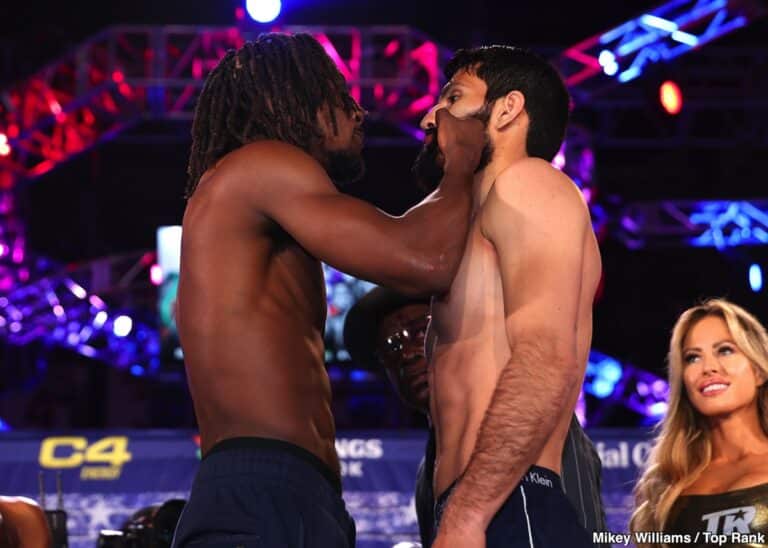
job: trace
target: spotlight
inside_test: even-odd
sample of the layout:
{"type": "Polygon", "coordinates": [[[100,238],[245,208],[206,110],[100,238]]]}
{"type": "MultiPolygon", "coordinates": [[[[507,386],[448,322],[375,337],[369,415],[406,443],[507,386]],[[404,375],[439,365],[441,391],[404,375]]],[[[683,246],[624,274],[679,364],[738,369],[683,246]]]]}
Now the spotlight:
{"type": "Polygon", "coordinates": [[[162,284],[163,280],[163,272],[162,267],[158,264],[153,264],[150,269],[150,279],[152,284],[158,286],[162,284]]]}
{"type": "Polygon", "coordinates": [[[123,315],[116,317],[113,323],[113,331],[116,337],[125,337],[131,332],[133,325],[132,319],[130,317],[123,315]]]}
{"type": "Polygon", "coordinates": [[[668,114],[673,115],[679,114],[683,106],[683,95],[678,85],[669,79],[661,84],[659,91],[659,99],[664,109],[668,114]]]}
{"type": "Polygon", "coordinates": [[[0,133],[0,156],[8,156],[11,152],[11,148],[8,142],[8,136],[4,133],[0,133]]]}
{"type": "Polygon", "coordinates": [[[603,50],[599,55],[598,62],[603,69],[603,72],[608,76],[615,76],[619,69],[619,66],[614,53],[609,50],[603,50]]]}
{"type": "Polygon", "coordinates": [[[269,23],[273,21],[279,16],[281,9],[281,0],[246,0],[246,9],[251,18],[257,22],[262,23],[269,23]]]}
{"type": "Polygon", "coordinates": [[[749,282],[751,290],[756,293],[762,290],[763,284],[763,274],[760,265],[756,264],[752,264],[749,268],[749,282]]]}
{"type": "Polygon", "coordinates": [[[103,311],[98,312],[93,320],[93,324],[96,329],[100,329],[107,322],[108,316],[107,312],[103,311]]]}

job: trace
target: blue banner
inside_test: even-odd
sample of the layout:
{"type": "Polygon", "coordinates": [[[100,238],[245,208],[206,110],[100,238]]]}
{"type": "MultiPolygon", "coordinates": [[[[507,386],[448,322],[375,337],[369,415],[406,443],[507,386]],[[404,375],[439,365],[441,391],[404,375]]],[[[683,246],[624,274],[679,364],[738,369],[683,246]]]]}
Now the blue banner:
{"type": "MultiPolygon", "coordinates": [[[[73,548],[91,548],[95,546],[100,529],[118,529],[136,510],[174,498],[186,498],[199,462],[199,440],[194,432],[174,431],[108,431],[42,435],[38,433],[7,433],[0,435],[0,495],[25,496],[38,499],[38,473],[42,470],[46,488],[46,508],[56,508],[55,484],[57,471],[61,474],[63,508],[68,514],[69,545],[73,548]]],[[[419,540],[413,496],[414,477],[424,451],[426,434],[421,432],[341,432],[335,444],[342,463],[344,499],[357,524],[359,548],[390,548],[398,542],[419,540]]],[[[625,532],[632,502],[631,490],[650,447],[647,432],[601,430],[590,432],[603,462],[603,492],[610,532],[625,532]]]]}

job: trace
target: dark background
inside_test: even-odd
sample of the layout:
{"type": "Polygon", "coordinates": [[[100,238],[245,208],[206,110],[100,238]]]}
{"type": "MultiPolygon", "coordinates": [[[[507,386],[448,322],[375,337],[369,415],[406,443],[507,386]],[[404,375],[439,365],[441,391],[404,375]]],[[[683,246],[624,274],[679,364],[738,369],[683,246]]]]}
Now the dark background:
{"type": "MultiPolygon", "coordinates": [[[[180,223],[184,205],[182,198],[189,141],[184,136],[153,141],[149,127],[140,127],[91,151],[25,187],[22,194],[30,248],[61,261],[78,262],[126,251],[154,248],[156,226],[180,223]]],[[[753,293],[747,283],[747,266],[754,261],[768,267],[766,247],[747,247],[721,252],[711,249],[681,248],[630,250],[609,235],[602,243],[605,277],[604,291],[595,308],[594,348],[662,375],[669,332],[679,312],[704,296],[728,296],[768,321],[767,292],[753,293]]],[[[406,24],[424,31],[449,48],[498,42],[531,46],[545,52],[555,52],[624,21],[659,3],[600,1],[579,2],[475,0],[471,3],[402,0],[349,2],[345,1],[284,0],[280,24],[406,24]]],[[[764,164],[768,142],[740,139],[731,146],[700,148],[689,145],[629,148],[610,146],[595,148],[600,201],[608,206],[638,200],[768,197],[764,164]]],[[[0,88],[31,73],[104,26],[122,23],[232,25],[238,1],[157,1],[133,0],[106,2],[5,2],[0,23],[0,88]]],[[[114,380],[63,374],[62,400],[84,393],[101,402],[90,408],[80,401],[77,412],[66,401],[58,406],[69,410],[59,423],[86,426],[177,426],[192,420],[187,403],[180,399],[178,414],[161,410],[135,419],[103,411],[132,390],[141,396],[147,409],[167,388],[139,379],[114,380]]],[[[393,213],[400,213],[420,197],[407,175],[417,147],[370,148],[366,151],[368,177],[350,191],[393,213]]],[[[607,96],[634,93],[650,97],[645,119],[650,131],[663,131],[664,119],[651,98],[661,75],[673,76],[697,55],[695,51],[607,96]]],[[[763,19],[704,48],[767,48],[768,21],[763,19]]],[[[728,98],[736,104],[758,97],[760,90],[745,86],[737,96],[728,98]]],[[[604,416],[608,424],[630,424],[633,418],[620,410],[604,416]]],[[[65,373],[72,364],[86,359],[56,355],[54,360],[65,373]]],[[[25,391],[26,396],[49,402],[39,387],[25,391]]],[[[4,363],[14,360],[19,350],[4,349],[4,363]]],[[[51,421],[25,419],[25,424],[50,426],[51,421]]],[[[21,395],[4,392],[0,397],[20,402],[21,395]]],[[[389,417],[382,425],[397,424],[400,419],[389,417]]],[[[588,111],[581,121],[590,124],[588,111]]],[[[384,394],[378,403],[391,401],[384,394]]]]}

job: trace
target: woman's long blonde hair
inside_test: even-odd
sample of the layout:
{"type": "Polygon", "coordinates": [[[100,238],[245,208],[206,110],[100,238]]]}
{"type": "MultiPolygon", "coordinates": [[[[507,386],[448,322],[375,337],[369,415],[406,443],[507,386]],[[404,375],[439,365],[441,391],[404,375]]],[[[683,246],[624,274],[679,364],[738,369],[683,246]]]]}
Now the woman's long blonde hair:
{"type": "MultiPolygon", "coordinates": [[[[645,470],[635,488],[635,510],[630,521],[630,531],[663,531],[673,505],[680,494],[697,479],[710,462],[712,449],[708,424],[690,403],[682,380],[683,364],[683,345],[686,337],[694,325],[706,316],[716,316],[724,320],[737,347],[752,363],[764,378],[768,377],[768,334],[762,324],[746,310],[724,299],[712,299],[689,309],[682,314],[673,328],[668,357],[669,395],[668,410],[662,422],[645,470]]],[[[757,391],[759,419],[764,433],[768,434],[768,383],[763,383],[757,391]]],[[[641,548],[653,545],[637,545],[641,548]]]]}

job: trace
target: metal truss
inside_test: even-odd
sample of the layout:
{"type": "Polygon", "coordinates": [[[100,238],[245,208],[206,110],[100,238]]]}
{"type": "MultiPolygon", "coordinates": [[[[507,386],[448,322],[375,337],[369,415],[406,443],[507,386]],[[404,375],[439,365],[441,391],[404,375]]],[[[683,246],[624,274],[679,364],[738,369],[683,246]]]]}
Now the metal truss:
{"type": "Polygon", "coordinates": [[[27,257],[17,250],[3,266],[4,272],[24,281],[20,284],[4,284],[0,292],[0,336],[12,344],[25,345],[35,341],[68,348],[82,355],[98,359],[117,367],[130,369],[131,373],[139,375],[158,369],[160,344],[157,329],[132,316],[130,302],[125,301],[127,291],[134,283],[139,274],[144,274],[155,258],[149,254],[144,254],[105,258],[75,268],[62,266],[40,257],[27,257]],[[109,306],[102,297],[113,297],[109,306]]]}
{"type": "Polygon", "coordinates": [[[764,14],[765,10],[757,1],[729,0],[671,0],[652,10],[605,32],[593,36],[565,50],[558,58],[558,65],[564,76],[569,87],[580,99],[585,100],[596,91],[617,83],[624,83],[637,79],[650,65],[669,61],[747,25],[752,20],[764,14]]]}
{"type": "Polygon", "coordinates": [[[684,106],[680,114],[671,116],[663,112],[658,102],[658,78],[646,85],[627,86],[615,89],[609,94],[593,95],[589,101],[578,106],[576,116],[585,115],[590,121],[593,143],[596,148],[648,148],[655,149],[689,147],[701,149],[740,146],[768,146],[768,48],[709,48],[685,59],[666,75],[680,84],[684,94],[684,106]]]}
{"type": "MultiPolygon", "coordinates": [[[[42,339],[140,374],[158,369],[159,333],[131,315],[132,303],[122,300],[135,277],[149,267],[144,256],[103,259],[74,270],[26,253],[23,222],[17,217],[11,190],[18,182],[39,177],[70,158],[144,120],[189,121],[205,77],[227,50],[256,36],[236,28],[125,26],[108,28],[30,78],[0,93],[0,190],[0,247],[0,335],[16,345],[42,339]]],[[[760,113],[768,113],[768,100],[741,101],[744,88],[766,89],[766,52],[735,55],[728,59],[714,54],[690,56],[698,62],[685,64],[693,86],[683,114],[671,124],[647,119],[648,98],[625,87],[611,100],[595,93],[607,85],[633,80],[652,63],[672,59],[746,24],[759,13],[725,0],[675,0],[645,15],[566,50],[558,59],[581,108],[595,109],[597,125],[591,141],[596,146],[680,145],[717,146],[740,139],[768,143],[768,125],[760,113]],[[714,125],[718,134],[705,133],[714,125]]],[[[343,73],[354,96],[364,105],[378,130],[369,144],[411,143],[421,137],[417,122],[437,98],[441,79],[440,68],[450,53],[425,36],[409,27],[283,27],[280,31],[313,33],[343,73]]],[[[766,243],[768,202],[708,205],[698,202],[667,202],[627,206],[618,223],[599,214],[600,226],[616,226],[618,237],[632,248],[653,245],[738,245],[766,243]]],[[[633,408],[647,415],[651,406],[640,393],[659,379],[642,377],[644,373],[627,368],[613,392],[629,390],[637,402],[633,408]]],[[[565,168],[589,191],[591,148],[579,145],[564,149],[565,168]]]]}
{"type": "Polygon", "coordinates": [[[614,235],[630,249],[649,247],[673,246],[714,247],[721,250],[730,247],[748,245],[768,245],[768,199],[747,201],[679,201],[667,200],[658,202],[630,204],[622,212],[614,235]]]}
{"type": "MultiPolygon", "coordinates": [[[[20,180],[39,177],[64,161],[144,119],[191,120],[195,103],[206,76],[228,49],[236,48],[256,35],[233,28],[164,26],[121,26],[109,28],[85,42],[63,58],[0,94],[0,132],[8,138],[0,152],[0,185],[8,188],[20,180]]],[[[369,111],[373,122],[382,122],[395,129],[383,141],[413,142],[413,137],[419,137],[418,120],[432,105],[440,86],[440,67],[448,52],[424,35],[408,27],[296,27],[279,28],[286,33],[307,32],[315,36],[349,82],[352,93],[369,111]]]]}

